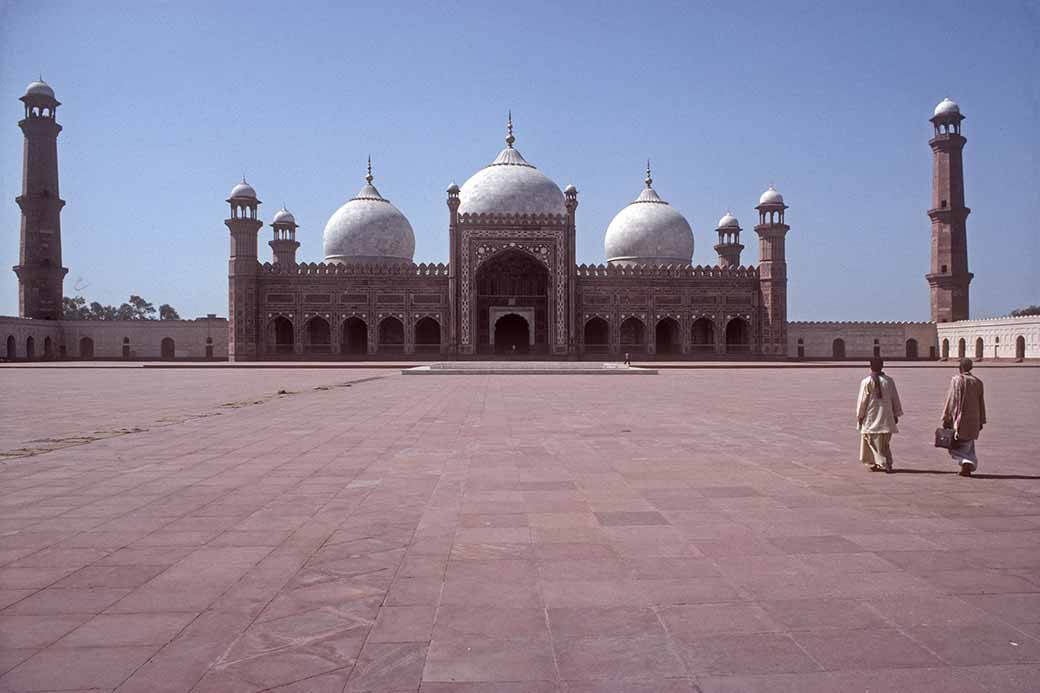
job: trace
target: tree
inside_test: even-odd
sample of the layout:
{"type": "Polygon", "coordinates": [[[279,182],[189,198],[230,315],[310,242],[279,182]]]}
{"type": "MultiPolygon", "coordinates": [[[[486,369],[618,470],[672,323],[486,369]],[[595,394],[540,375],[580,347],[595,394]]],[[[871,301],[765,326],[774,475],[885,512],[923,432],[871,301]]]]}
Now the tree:
{"type": "Polygon", "coordinates": [[[90,310],[86,305],[86,300],[81,296],[71,297],[63,297],[63,320],[88,320],[93,318],[90,315],[90,310]]]}
{"type": "Polygon", "coordinates": [[[159,308],[159,320],[179,320],[181,319],[177,311],[169,304],[162,304],[159,308]]]}
{"type": "Polygon", "coordinates": [[[132,294],[129,298],[128,302],[121,304],[116,311],[116,319],[121,320],[137,320],[154,319],[155,309],[153,304],[144,300],[140,296],[132,294]]]}
{"type": "Polygon", "coordinates": [[[1031,306],[1011,311],[1010,316],[1015,317],[1027,316],[1040,315],[1040,305],[1029,305],[1031,306]]]}

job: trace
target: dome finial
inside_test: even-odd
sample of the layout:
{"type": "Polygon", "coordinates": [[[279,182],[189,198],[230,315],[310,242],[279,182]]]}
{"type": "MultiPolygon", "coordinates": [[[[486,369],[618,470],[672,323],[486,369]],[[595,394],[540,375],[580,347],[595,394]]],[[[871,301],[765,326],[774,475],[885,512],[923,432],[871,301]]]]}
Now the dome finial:
{"type": "Polygon", "coordinates": [[[511,115],[511,109],[509,109],[507,117],[507,136],[505,140],[508,148],[512,148],[515,141],[515,138],[513,134],[513,125],[511,115]]]}
{"type": "Polygon", "coordinates": [[[374,178],[372,174],[372,170],[371,155],[368,155],[367,170],[367,174],[365,179],[370,186],[374,178]]]}
{"type": "Polygon", "coordinates": [[[651,169],[650,160],[648,157],[647,161],[645,182],[647,189],[651,188],[653,180],[651,176],[651,169]]]}

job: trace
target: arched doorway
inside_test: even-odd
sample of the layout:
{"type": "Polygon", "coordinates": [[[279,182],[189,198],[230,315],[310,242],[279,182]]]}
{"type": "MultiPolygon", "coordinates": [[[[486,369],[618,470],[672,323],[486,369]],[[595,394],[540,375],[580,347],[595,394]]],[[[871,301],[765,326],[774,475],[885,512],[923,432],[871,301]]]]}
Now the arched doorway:
{"type": "Polygon", "coordinates": [[[694,321],[691,327],[691,347],[694,351],[705,352],[713,352],[715,348],[714,344],[715,340],[715,335],[714,322],[710,319],[706,317],[701,317],[694,321]]]}
{"type": "Polygon", "coordinates": [[[129,360],[131,357],[130,337],[124,337],[122,344],[122,358],[125,360],[129,360]]]}
{"type": "Polygon", "coordinates": [[[435,352],[439,351],[441,342],[441,328],[439,322],[431,317],[423,317],[415,323],[415,348],[417,352],[435,352]]]}
{"type": "Polygon", "coordinates": [[[50,360],[54,357],[52,340],[49,336],[44,339],[44,360],[50,360]]]}
{"type": "Polygon", "coordinates": [[[837,359],[844,359],[846,356],[845,341],[840,338],[835,338],[832,343],[832,358],[837,359]]]}
{"type": "Polygon", "coordinates": [[[805,347],[803,338],[799,338],[797,341],[797,359],[804,359],[805,355],[805,347]]]}
{"type": "Polygon", "coordinates": [[[906,358],[912,360],[918,359],[918,343],[915,339],[911,338],[906,341],[906,358]]]}
{"type": "Polygon", "coordinates": [[[268,335],[268,342],[270,351],[275,354],[280,355],[290,355],[294,353],[294,344],[295,338],[293,322],[284,316],[278,316],[270,323],[268,335]]]}
{"type": "Polygon", "coordinates": [[[9,361],[14,361],[16,358],[16,340],[13,335],[9,335],[6,340],[6,359],[9,361]]]}
{"type": "Polygon", "coordinates": [[[79,344],[79,355],[81,359],[93,359],[94,355],[94,341],[89,337],[81,337],[79,344]]]}
{"type": "Polygon", "coordinates": [[[950,346],[949,339],[943,338],[941,345],[941,359],[949,359],[949,354],[950,346]]]}
{"type": "Polygon", "coordinates": [[[306,324],[306,348],[309,353],[322,355],[331,353],[331,329],[328,321],[321,317],[315,316],[310,319],[306,324]]]}
{"type": "Polygon", "coordinates": [[[353,316],[345,321],[342,326],[341,349],[341,354],[363,355],[367,353],[368,347],[368,332],[367,323],[360,318],[353,316]]]}
{"type": "Polygon", "coordinates": [[[958,358],[964,358],[966,355],[966,343],[965,339],[961,338],[958,342],[958,358]]]}
{"type": "Polygon", "coordinates": [[[984,356],[984,340],[980,337],[975,340],[975,359],[982,359],[984,356]]]}
{"type": "Polygon", "coordinates": [[[585,351],[589,353],[604,353],[608,351],[609,347],[609,325],[607,321],[600,317],[592,317],[585,324],[583,332],[583,342],[585,351]]]}
{"type": "Polygon", "coordinates": [[[620,326],[620,345],[622,350],[627,353],[630,352],[641,353],[645,348],[645,327],[643,322],[638,317],[633,316],[624,320],[620,326]]]}
{"type": "Polygon", "coordinates": [[[747,322],[742,318],[737,317],[730,320],[726,327],[726,339],[727,353],[732,353],[747,352],[751,350],[750,337],[750,330],[747,322]]]}
{"type": "Polygon", "coordinates": [[[389,316],[380,321],[378,334],[379,342],[378,347],[380,351],[389,351],[394,352],[403,351],[404,345],[404,329],[403,324],[397,317],[389,316]]]}
{"type": "Polygon", "coordinates": [[[26,340],[26,359],[30,361],[34,360],[35,356],[35,341],[33,337],[29,336],[26,340]]]}
{"type": "Polygon", "coordinates": [[[164,360],[171,360],[175,358],[175,341],[171,338],[167,337],[162,339],[161,344],[161,358],[164,360]]]}
{"type": "Polygon", "coordinates": [[[656,353],[659,355],[672,355],[681,352],[680,331],[678,322],[672,318],[667,317],[658,321],[655,330],[655,341],[656,353]]]}
{"type": "MultiPolygon", "coordinates": [[[[1016,339],[1016,344],[1015,351],[1016,359],[1025,359],[1025,349],[1026,345],[1024,336],[1018,336],[1016,339]]],[[[13,353],[10,357],[13,358],[13,353]]]]}
{"type": "Polygon", "coordinates": [[[212,360],[214,356],[213,338],[207,336],[206,343],[205,352],[205,356],[207,360],[212,360]]]}
{"type": "Polygon", "coordinates": [[[526,343],[517,343],[518,351],[522,348],[539,352],[547,351],[550,340],[548,302],[550,279],[548,270],[544,264],[527,253],[516,249],[510,249],[494,256],[480,265],[476,273],[476,343],[479,351],[504,353],[497,338],[497,329],[512,329],[516,331],[505,346],[511,353],[511,343],[519,339],[520,323],[513,319],[500,326],[506,316],[513,315],[522,320],[530,332],[526,343]],[[531,316],[530,320],[521,317],[520,313],[531,316]],[[514,308],[518,309],[516,314],[507,311],[514,308]],[[495,337],[493,350],[492,337],[495,337]]]}
{"type": "Polygon", "coordinates": [[[511,313],[500,316],[496,321],[494,327],[494,340],[495,352],[501,354],[513,354],[528,353],[530,349],[530,326],[527,319],[515,313],[511,313]]]}
{"type": "Polygon", "coordinates": [[[873,349],[872,354],[874,358],[881,358],[881,348],[880,343],[878,339],[873,339],[873,349]]]}

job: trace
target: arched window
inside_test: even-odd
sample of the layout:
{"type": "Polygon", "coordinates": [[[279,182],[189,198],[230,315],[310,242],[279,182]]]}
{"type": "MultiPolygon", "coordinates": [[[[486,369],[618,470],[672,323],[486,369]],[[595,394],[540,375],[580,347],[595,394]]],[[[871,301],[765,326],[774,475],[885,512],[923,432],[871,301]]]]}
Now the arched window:
{"type": "Polygon", "coordinates": [[[984,356],[984,342],[982,338],[978,337],[975,342],[975,359],[982,359],[984,356]]]}
{"type": "Polygon", "coordinates": [[[439,322],[435,319],[431,317],[423,317],[415,323],[415,341],[416,351],[439,351],[441,340],[441,328],[439,322]]]}
{"type": "Polygon", "coordinates": [[[659,355],[669,355],[678,353],[681,349],[680,330],[678,322],[674,318],[666,317],[657,322],[655,333],[655,341],[656,353],[659,355]]]}
{"type": "Polygon", "coordinates": [[[50,360],[54,357],[53,350],[52,339],[48,336],[49,337],[45,337],[44,344],[44,360],[50,360]]]}
{"type": "Polygon", "coordinates": [[[958,358],[964,358],[966,355],[966,343],[965,339],[961,338],[958,342],[958,358]]]}
{"type": "Polygon", "coordinates": [[[1019,335],[1016,339],[1016,348],[1015,346],[1016,359],[1025,359],[1026,344],[1024,336],[1019,335]]]}
{"type": "Polygon", "coordinates": [[[89,337],[81,337],[79,344],[79,354],[80,358],[85,360],[94,358],[94,341],[89,337]]]}
{"type": "Polygon", "coordinates": [[[164,360],[171,360],[175,358],[175,341],[171,338],[167,337],[162,339],[161,344],[161,358],[164,360]]]}
{"type": "Polygon", "coordinates": [[[607,351],[609,342],[609,325],[606,320],[600,317],[593,317],[586,322],[584,328],[584,337],[583,339],[585,350],[589,352],[603,352],[607,351]]]}
{"type": "Polygon", "coordinates": [[[9,361],[14,361],[16,358],[16,340],[13,335],[9,335],[6,340],[6,359],[9,361]]]}
{"type": "Polygon", "coordinates": [[[802,359],[805,357],[805,352],[804,339],[800,337],[797,341],[797,358],[802,359]]]}
{"type": "Polygon", "coordinates": [[[624,320],[620,326],[620,343],[622,348],[631,351],[640,351],[644,348],[645,342],[645,327],[643,322],[638,317],[633,316],[624,320]]]}
{"type": "Polygon", "coordinates": [[[331,329],[329,324],[323,317],[315,316],[306,323],[306,343],[307,351],[314,354],[324,354],[331,353],[331,329]]]}
{"type": "Polygon", "coordinates": [[[691,327],[691,348],[696,351],[703,352],[713,352],[715,348],[715,336],[714,321],[706,317],[701,317],[694,321],[691,327]]]}
{"type": "Polygon", "coordinates": [[[832,343],[832,358],[837,359],[842,359],[846,358],[846,354],[845,341],[841,338],[835,338],[832,343]]]}
{"type": "Polygon", "coordinates": [[[213,341],[212,337],[207,337],[206,342],[205,351],[205,355],[206,359],[213,359],[214,353],[213,341]]]}
{"type": "Polygon", "coordinates": [[[941,358],[945,359],[949,359],[949,354],[950,346],[949,339],[945,338],[941,342],[941,358]]]}
{"type": "Polygon", "coordinates": [[[352,316],[343,323],[341,339],[341,354],[365,355],[368,350],[368,330],[366,322],[360,318],[352,316]]]}
{"type": "Polygon", "coordinates": [[[914,360],[918,359],[918,351],[919,347],[918,343],[915,339],[911,338],[906,341],[906,358],[910,360],[914,360]]]}
{"type": "Polygon", "coordinates": [[[30,361],[34,360],[35,356],[35,341],[33,337],[29,336],[26,340],[26,359],[30,361]]]}
{"type": "Polygon", "coordinates": [[[389,351],[402,351],[404,346],[404,329],[403,324],[397,317],[389,316],[380,321],[378,334],[379,340],[379,349],[389,351]]]}
{"type": "Polygon", "coordinates": [[[726,347],[727,353],[751,351],[751,344],[750,329],[747,321],[742,318],[737,317],[730,320],[726,327],[726,347]]]}

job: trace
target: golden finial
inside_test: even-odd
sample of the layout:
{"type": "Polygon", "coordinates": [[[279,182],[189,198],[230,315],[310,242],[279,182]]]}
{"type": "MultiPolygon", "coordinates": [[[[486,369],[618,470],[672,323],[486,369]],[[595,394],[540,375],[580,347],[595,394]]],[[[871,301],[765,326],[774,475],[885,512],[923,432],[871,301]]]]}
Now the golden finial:
{"type": "Polygon", "coordinates": [[[515,138],[513,134],[513,125],[511,117],[511,108],[508,112],[507,121],[507,136],[505,140],[508,148],[512,148],[515,141],[515,138]]]}
{"type": "Polygon", "coordinates": [[[372,174],[372,170],[371,155],[368,155],[367,172],[365,179],[370,186],[374,178],[372,174]]]}
{"type": "Polygon", "coordinates": [[[645,183],[647,188],[650,189],[652,184],[653,180],[651,176],[651,170],[650,159],[648,158],[647,162],[645,183]]]}

